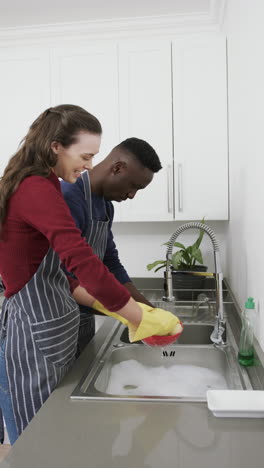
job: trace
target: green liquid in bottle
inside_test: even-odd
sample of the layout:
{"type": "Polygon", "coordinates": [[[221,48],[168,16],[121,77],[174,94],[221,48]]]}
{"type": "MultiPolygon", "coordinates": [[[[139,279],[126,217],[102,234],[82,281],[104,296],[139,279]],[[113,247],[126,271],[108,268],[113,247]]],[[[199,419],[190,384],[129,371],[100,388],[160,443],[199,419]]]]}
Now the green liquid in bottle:
{"type": "Polygon", "coordinates": [[[244,366],[250,366],[254,365],[254,327],[255,319],[254,302],[250,296],[245,304],[245,308],[242,317],[242,325],[240,339],[239,343],[238,360],[239,363],[244,366]]]}
{"type": "Polygon", "coordinates": [[[254,354],[253,349],[252,351],[248,351],[243,353],[244,352],[239,352],[238,355],[238,360],[241,365],[246,366],[252,366],[254,363],[254,354]]]}

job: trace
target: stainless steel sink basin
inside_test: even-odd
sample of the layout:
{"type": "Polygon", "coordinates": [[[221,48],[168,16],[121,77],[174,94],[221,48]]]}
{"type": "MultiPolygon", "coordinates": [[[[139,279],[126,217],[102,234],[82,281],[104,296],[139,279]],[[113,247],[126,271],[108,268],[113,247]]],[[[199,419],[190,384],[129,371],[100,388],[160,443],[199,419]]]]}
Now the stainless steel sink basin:
{"type": "MultiPolygon", "coordinates": [[[[138,288],[141,294],[143,294],[153,305],[159,303],[168,304],[166,305],[188,304],[188,301],[179,301],[177,298],[177,290],[174,290],[174,294],[176,299],[174,303],[167,302],[163,302],[162,299],[164,295],[164,289],[138,288]]],[[[205,294],[210,300],[215,301],[215,289],[205,289],[200,290],[193,290],[197,293],[205,294]]],[[[224,303],[229,303],[233,301],[230,295],[229,291],[224,288],[223,291],[223,297],[224,303]]],[[[194,306],[197,302],[197,298],[196,300],[189,301],[190,304],[195,303],[194,306]]],[[[192,290],[186,290],[191,293],[192,290]]]]}
{"type": "MultiPolygon", "coordinates": [[[[213,331],[214,326],[209,324],[192,323],[184,323],[184,329],[182,334],[176,342],[175,345],[181,344],[200,345],[206,345],[212,344],[210,337],[213,331]]],[[[128,333],[128,329],[126,327],[122,333],[120,337],[120,341],[124,343],[129,343],[128,333]]],[[[138,341],[137,344],[142,343],[141,341],[138,341]]]]}
{"type": "Polygon", "coordinates": [[[209,320],[213,320],[216,314],[215,307],[215,302],[210,302],[210,308],[206,305],[201,304],[197,301],[176,301],[172,303],[159,300],[160,301],[154,301],[152,302],[155,307],[170,311],[176,315],[183,320],[187,319],[188,320],[192,320],[196,319],[200,317],[205,318],[205,317],[209,320]]]}
{"type": "Polygon", "coordinates": [[[154,348],[126,346],[122,349],[114,349],[104,364],[93,384],[94,389],[109,396],[124,398],[132,396],[136,399],[145,399],[150,396],[155,398],[179,398],[206,399],[206,390],[214,388],[219,389],[226,389],[243,388],[242,383],[231,365],[231,356],[224,351],[211,347],[201,347],[197,348],[189,347],[178,347],[162,349],[154,348]]]}
{"type": "MultiPolygon", "coordinates": [[[[139,344],[123,344],[120,339],[124,329],[123,324],[119,327],[115,325],[115,329],[102,346],[93,363],[74,391],[70,398],[75,399],[124,400],[164,401],[206,401],[206,389],[212,388],[245,389],[249,387],[242,370],[238,364],[233,347],[229,345],[223,348],[217,348],[210,344],[203,345],[185,344],[163,348],[154,348],[139,344]],[[147,386],[142,386],[142,382],[147,382],[147,386]],[[119,373],[117,378],[115,372],[119,373]]],[[[209,331],[207,328],[206,338],[207,340],[209,331]]],[[[200,333],[204,333],[202,327],[200,333]]]]}
{"type": "MultiPolygon", "coordinates": [[[[216,314],[215,291],[213,290],[201,290],[200,293],[203,298],[207,297],[209,301],[209,305],[199,300],[199,294],[197,300],[181,301],[177,300],[177,291],[173,291],[176,295],[176,300],[172,302],[163,301],[162,298],[165,292],[161,289],[140,289],[140,291],[155,307],[164,309],[169,311],[175,314],[179,317],[183,319],[191,320],[195,320],[200,318],[204,319],[206,317],[207,321],[214,320],[216,314]]],[[[228,291],[223,291],[224,300],[223,302],[224,310],[224,314],[226,317],[228,308],[232,302],[228,291]]]]}

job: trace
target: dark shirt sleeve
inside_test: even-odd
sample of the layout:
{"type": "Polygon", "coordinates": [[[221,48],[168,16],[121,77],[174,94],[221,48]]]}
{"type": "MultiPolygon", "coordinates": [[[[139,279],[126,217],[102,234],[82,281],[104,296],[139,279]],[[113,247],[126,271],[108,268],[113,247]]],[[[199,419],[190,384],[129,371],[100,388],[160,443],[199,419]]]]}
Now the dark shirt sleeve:
{"type": "Polygon", "coordinates": [[[111,273],[113,273],[117,280],[122,284],[128,282],[132,282],[128,274],[123,266],[120,261],[118,251],[115,244],[113,235],[112,230],[112,225],[114,214],[114,208],[112,202],[106,202],[107,213],[109,217],[110,221],[109,225],[108,232],[107,246],[103,262],[108,268],[111,273]]]}

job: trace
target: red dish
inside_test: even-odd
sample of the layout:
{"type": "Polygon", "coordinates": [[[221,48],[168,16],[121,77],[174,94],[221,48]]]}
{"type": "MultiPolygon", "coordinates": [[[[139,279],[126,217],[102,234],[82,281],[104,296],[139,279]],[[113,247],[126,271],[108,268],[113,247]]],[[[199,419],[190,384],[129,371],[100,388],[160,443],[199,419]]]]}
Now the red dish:
{"type": "MultiPolygon", "coordinates": [[[[145,338],[142,341],[146,344],[150,346],[160,346],[162,347],[170,345],[176,341],[181,334],[183,330],[183,328],[182,329],[179,333],[178,333],[174,335],[161,336],[155,335],[145,338]]],[[[184,327],[183,326],[181,322],[179,323],[184,327]]]]}

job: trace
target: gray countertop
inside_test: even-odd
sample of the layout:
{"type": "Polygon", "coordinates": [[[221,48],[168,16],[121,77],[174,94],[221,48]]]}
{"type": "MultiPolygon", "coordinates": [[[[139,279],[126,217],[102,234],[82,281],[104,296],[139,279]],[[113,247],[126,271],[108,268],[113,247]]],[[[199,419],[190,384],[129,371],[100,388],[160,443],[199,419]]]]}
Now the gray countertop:
{"type": "Polygon", "coordinates": [[[1,468],[52,468],[115,467],[130,468],[134,467],[169,468],[175,467],[180,468],[218,468],[222,467],[239,468],[263,468],[264,450],[264,419],[249,419],[217,418],[208,410],[206,403],[109,401],[72,401],[70,395],[99,349],[113,322],[112,318],[107,318],[96,335],[59,386],[50,397],[15,444],[7,457],[0,464],[1,468]]]}

